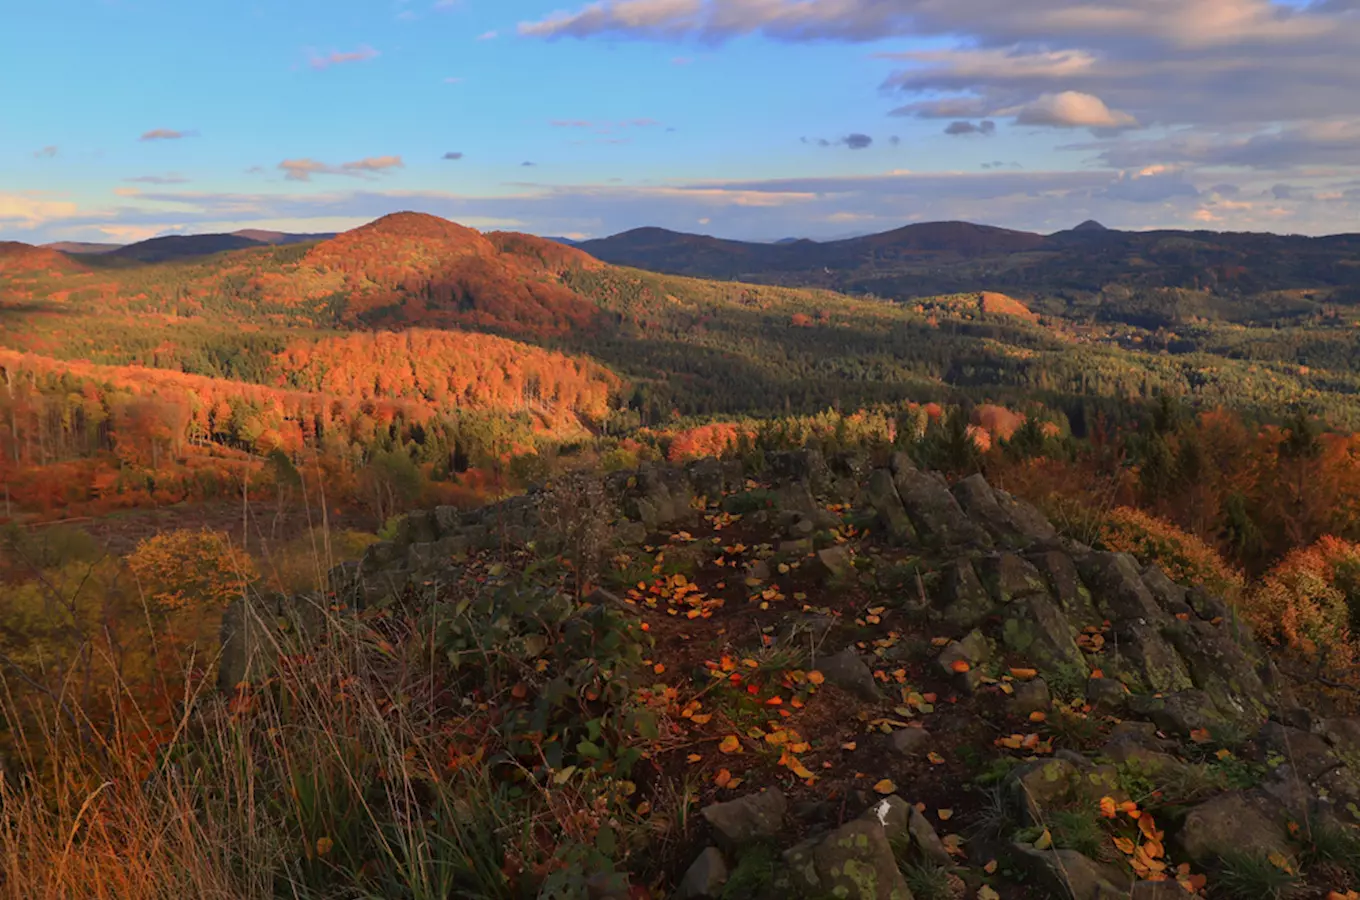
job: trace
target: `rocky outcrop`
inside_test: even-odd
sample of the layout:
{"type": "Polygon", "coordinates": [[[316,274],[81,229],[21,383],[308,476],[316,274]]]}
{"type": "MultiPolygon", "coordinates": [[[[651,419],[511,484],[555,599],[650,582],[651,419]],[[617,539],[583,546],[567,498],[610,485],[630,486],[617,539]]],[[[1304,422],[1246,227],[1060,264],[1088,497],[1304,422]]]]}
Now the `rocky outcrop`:
{"type": "MultiPolygon", "coordinates": [[[[1197,793],[1167,840],[1186,859],[1206,864],[1233,848],[1272,853],[1288,850],[1287,822],[1304,816],[1360,819],[1360,719],[1323,719],[1279,701],[1279,675],[1221,598],[1179,584],[1126,554],[1101,552],[1062,538],[1034,508],[973,476],[951,486],[898,453],[885,464],[804,452],[772,455],[759,473],[735,461],[702,460],[684,467],[650,466],[603,479],[615,549],[667,541],[713,503],[770,529],[759,558],[744,558],[745,576],[762,581],[796,563],[833,602],[842,592],[895,583],[873,568],[885,557],[908,573],[888,599],[920,628],[896,647],[862,620],[852,637],[844,610],[801,607],[768,629],[769,641],[823,675],[839,701],[887,710],[907,700],[885,670],[907,664],[948,686],[950,703],[995,694],[998,709],[1020,721],[1041,722],[1085,702],[1088,714],[1121,718],[1104,743],[1015,764],[1000,783],[1000,793],[1037,829],[1057,812],[1096,808],[1103,797],[1130,799],[1121,789],[1121,772],[1187,783],[1203,773],[1203,754],[1187,763],[1186,741],[1219,734],[1247,735],[1274,753],[1273,770],[1253,789],[1197,793]],[[870,529],[873,542],[844,543],[841,525],[870,529]]],[[[680,896],[716,896],[742,848],[779,840],[786,849],[774,897],[911,898],[894,849],[945,867],[957,862],[958,846],[946,846],[919,810],[897,797],[875,804],[859,817],[793,830],[798,814],[777,788],[702,807],[703,834],[712,841],[684,876],[680,896]]],[[[280,627],[306,634],[329,609],[359,609],[418,594],[481,551],[524,546],[540,536],[548,488],[477,511],[442,508],[407,516],[391,540],[372,545],[359,562],[333,570],[329,597],[262,599],[234,606],[224,621],[223,686],[256,678],[266,670],[280,627]]],[[[1118,868],[1068,849],[1019,844],[1014,849],[1053,894],[1083,898],[1158,897],[1161,885],[1135,884],[1118,868]]],[[[931,728],[896,726],[862,741],[868,763],[931,767],[949,735],[931,728]]],[[[667,553],[701,563],[716,552],[712,542],[668,546],[667,553]]],[[[865,786],[882,776],[863,772],[865,786]]]]}

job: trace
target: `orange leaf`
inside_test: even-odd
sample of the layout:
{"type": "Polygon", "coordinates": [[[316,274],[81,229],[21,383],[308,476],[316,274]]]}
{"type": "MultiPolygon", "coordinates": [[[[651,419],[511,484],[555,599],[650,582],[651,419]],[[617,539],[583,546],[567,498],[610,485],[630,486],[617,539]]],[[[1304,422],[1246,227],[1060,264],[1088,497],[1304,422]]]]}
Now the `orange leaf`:
{"type": "Polygon", "coordinates": [[[895,783],[889,779],[883,779],[874,785],[874,789],[878,794],[889,795],[895,793],[897,789],[895,783]]]}
{"type": "Polygon", "coordinates": [[[932,751],[927,754],[927,758],[930,763],[936,765],[942,764],[946,761],[941,755],[934,751],[932,751]]]}
{"type": "Polygon", "coordinates": [[[1029,717],[1029,721],[1037,723],[1046,721],[1047,715],[1042,711],[1037,710],[1030,713],[1029,717]]]}
{"type": "Polygon", "coordinates": [[[965,673],[971,670],[971,664],[966,660],[959,659],[950,664],[950,668],[957,673],[965,673]]]}
{"type": "Polygon", "coordinates": [[[1102,817],[1112,819],[1116,817],[1117,813],[1117,809],[1114,799],[1108,796],[1100,798],[1100,813],[1102,817]]]}
{"type": "Polygon", "coordinates": [[[714,780],[715,784],[720,788],[728,786],[732,779],[732,774],[728,769],[723,768],[716,773],[714,780]]]}
{"type": "Polygon", "coordinates": [[[1012,667],[1009,671],[1012,676],[1019,680],[1029,680],[1037,677],[1038,673],[1036,669],[1030,668],[1018,668],[1012,667]]]}
{"type": "Polygon", "coordinates": [[[814,670],[807,673],[806,678],[811,684],[820,685],[824,683],[825,677],[820,671],[814,670]]]}
{"type": "Polygon", "coordinates": [[[721,752],[729,754],[733,753],[740,752],[741,748],[740,741],[738,737],[734,735],[729,735],[721,741],[718,748],[721,752]]]}

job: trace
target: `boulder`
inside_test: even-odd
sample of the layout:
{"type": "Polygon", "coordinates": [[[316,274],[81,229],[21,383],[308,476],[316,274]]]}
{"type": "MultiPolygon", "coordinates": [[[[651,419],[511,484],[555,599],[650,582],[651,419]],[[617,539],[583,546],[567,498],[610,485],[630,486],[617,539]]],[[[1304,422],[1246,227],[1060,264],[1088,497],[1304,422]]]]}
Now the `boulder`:
{"type": "Polygon", "coordinates": [[[941,609],[943,619],[948,623],[960,628],[970,628],[979,624],[991,614],[994,608],[994,603],[977,575],[971,562],[965,558],[960,558],[947,565],[943,571],[937,602],[941,609]]]}
{"type": "Polygon", "coordinates": [[[1283,811],[1275,801],[1262,792],[1233,791],[1216,797],[1192,808],[1187,814],[1177,837],[1177,842],[1184,854],[1195,863],[1210,863],[1222,859],[1227,853],[1240,852],[1263,855],[1278,853],[1289,856],[1290,849],[1285,828],[1283,811]]]}
{"type": "Polygon", "coordinates": [[[1037,760],[1019,765],[1009,773],[1005,782],[1023,804],[1029,815],[1031,821],[1037,824],[1043,822],[1046,812],[1070,804],[1077,798],[1080,787],[1080,772],[1074,764],[1064,759],[1054,758],[1046,760],[1037,760]]]}
{"type": "Polygon", "coordinates": [[[894,458],[893,482],[901,502],[922,540],[938,547],[951,547],[969,544],[981,547],[992,547],[992,540],[984,529],[966,516],[941,476],[936,473],[922,473],[908,462],[903,462],[905,454],[897,454],[894,458]]]}
{"type": "Polygon", "coordinates": [[[1094,712],[1106,714],[1115,714],[1121,712],[1128,704],[1129,690],[1119,679],[1104,677],[1099,678],[1093,677],[1088,680],[1085,695],[1094,712]]]}
{"type": "Polygon", "coordinates": [[[934,828],[921,812],[914,807],[910,807],[908,830],[913,844],[926,859],[938,865],[949,865],[952,861],[948,850],[934,828]]]}
{"type": "Polygon", "coordinates": [[[1226,628],[1200,620],[1174,623],[1164,631],[1187,667],[1194,686],[1206,692],[1216,707],[1228,717],[1246,724],[1259,722],[1266,717],[1270,697],[1252,659],[1226,628]]]}
{"type": "Polygon", "coordinates": [[[1129,699],[1129,708],[1137,714],[1149,719],[1164,731],[1188,738],[1192,731],[1207,730],[1211,732],[1235,724],[1220,711],[1204,691],[1188,690],[1169,694],[1157,695],[1134,694],[1129,699]]]}
{"type": "Polygon", "coordinates": [[[1133,556],[1124,553],[1093,552],[1078,560],[1078,569],[1084,582],[1089,586],[1099,612],[1107,619],[1117,622],[1130,621],[1160,624],[1169,618],[1142,580],[1140,568],[1133,556]]]}
{"type": "Polygon", "coordinates": [[[897,866],[896,858],[883,826],[876,821],[860,818],[849,822],[817,841],[804,843],[786,852],[784,858],[790,869],[794,886],[806,896],[842,898],[846,900],[912,900],[912,894],[897,866]]]}
{"type": "Polygon", "coordinates": [[[1141,690],[1155,692],[1174,692],[1194,688],[1194,683],[1184,661],[1170,642],[1164,637],[1161,629],[1147,622],[1127,619],[1119,622],[1115,629],[1114,649],[1108,650],[1111,659],[1118,660],[1108,667],[1141,690]]]}
{"type": "Polygon", "coordinates": [[[991,657],[991,645],[981,631],[974,630],[961,640],[954,641],[947,645],[938,657],[938,664],[943,672],[951,676],[957,672],[955,662],[967,662],[970,670],[986,663],[991,657]]]}
{"type": "Polygon", "coordinates": [[[1014,844],[1016,850],[1030,862],[1036,873],[1049,889],[1051,897],[1069,898],[1073,900],[1127,900],[1130,890],[1130,878],[1118,868],[1094,861],[1074,850],[1062,849],[1038,850],[1027,844],[1014,844]]]}
{"type": "Polygon", "coordinates": [[[718,900],[721,896],[723,887],[727,882],[729,871],[722,853],[715,847],[709,847],[702,851],[686,871],[672,896],[677,900],[718,900]]]}
{"type": "Polygon", "coordinates": [[[895,754],[905,757],[913,757],[923,754],[932,743],[932,735],[924,728],[909,727],[895,730],[888,737],[889,746],[895,754]]]}
{"type": "Polygon", "coordinates": [[[852,571],[853,567],[852,560],[848,547],[844,545],[838,545],[816,551],[817,570],[826,578],[831,579],[843,577],[852,571]]]}
{"type": "Polygon", "coordinates": [[[1084,655],[1076,643],[1076,631],[1054,601],[1045,596],[1032,596],[1010,604],[1005,608],[1002,629],[1002,643],[1010,650],[1026,659],[1045,674],[1071,670],[1079,671],[1084,679],[1089,670],[1084,655]]]}
{"type": "Polygon", "coordinates": [[[872,672],[852,645],[836,654],[817,661],[817,667],[829,683],[862,699],[870,702],[881,701],[882,695],[872,672]]]}
{"type": "Polygon", "coordinates": [[[1029,560],[1046,579],[1049,587],[1060,608],[1076,628],[1102,624],[1102,618],[1097,614],[1091,593],[1081,580],[1076,564],[1068,554],[1057,551],[1047,551],[1030,555],[1029,560]]]}
{"type": "Polygon", "coordinates": [[[917,533],[910,520],[894,485],[891,473],[884,469],[878,469],[872,473],[865,488],[865,498],[869,506],[875,511],[879,525],[886,530],[889,536],[898,543],[913,544],[917,541],[917,533]]]}
{"type": "Polygon", "coordinates": [[[1023,718],[1035,712],[1046,712],[1052,708],[1052,698],[1046,681],[1041,678],[1035,678],[1029,681],[1019,683],[1015,688],[1009,703],[1010,709],[1013,715],[1023,718]]]}
{"type": "Polygon", "coordinates": [[[980,563],[981,579],[996,604],[1001,605],[1007,604],[1018,598],[1047,593],[1046,579],[1032,563],[1012,553],[1004,553],[983,558],[980,563]]]}
{"type": "Polygon", "coordinates": [[[773,837],[780,831],[787,806],[787,801],[783,793],[775,787],[759,793],[749,794],[730,801],[713,804],[702,808],[701,814],[713,829],[720,845],[732,849],[761,839],[773,837]]]}

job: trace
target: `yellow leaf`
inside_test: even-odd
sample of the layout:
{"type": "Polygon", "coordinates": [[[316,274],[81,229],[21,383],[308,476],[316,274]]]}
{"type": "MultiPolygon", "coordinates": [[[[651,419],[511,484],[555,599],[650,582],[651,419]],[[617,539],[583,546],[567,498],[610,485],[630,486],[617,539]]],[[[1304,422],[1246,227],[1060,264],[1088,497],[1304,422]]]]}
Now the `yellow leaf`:
{"type": "Polygon", "coordinates": [[[1044,829],[1043,833],[1039,837],[1034,843],[1034,849],[1039,850],[1044,850],[1052,847],[1053,841],[1051,833],[1048,829],[1044,829]]]}
{"type": "Polygon", "coordinates": [[[718,748],[721,752],[729,754],[733,753],[740,752],[741,747],[739,738],[734,735],[729,735],[721,741],[718,748]]]}
{"type": "Polygon", "coordinates": [[[883,779],[874,785],[874,789],[878,794],[889,795],[895,793],[897,789],[895,783],[889,779],[883,779]]]}
{"type": "MultiPolygon", "coordinates": [[[[991,887],[986,884],[979,888],[976,896],[978,900],[1000,900],[1000,895],[991,887]]],[[[996,862],[992,860],[989,864],[993,868],[988,872],[995,871],[996,862]]]]}
{"type": "Polygon", "coordinates": [[[942,821],[947,821],[953,816],[953,810],[948,808],[937,809],[937,816],[942,821]]]}
{"type": "Polygon", "coordinates": [[[703,725],[708,723],[712,718],[712,714],[695,714],[690,717],[690,721],[698,725],[703,725]]]}
{"type": "Polygon", "coordinates": [[[1292,874],[1293,870],[1290,861],[1284,855],[1277,851],[1272,853],[1267,857],[1269,862],[1273,865],[1285,872],[1292,874]]]}

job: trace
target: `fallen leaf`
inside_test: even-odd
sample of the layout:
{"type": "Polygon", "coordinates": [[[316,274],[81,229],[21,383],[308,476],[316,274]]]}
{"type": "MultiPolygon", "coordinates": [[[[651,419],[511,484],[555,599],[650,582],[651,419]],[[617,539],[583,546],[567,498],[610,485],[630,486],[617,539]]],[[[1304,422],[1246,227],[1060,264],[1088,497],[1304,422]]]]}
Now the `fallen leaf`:
{"type": "Polygon", "coordinates": [[[889,779],[883,779],[874,785],[874,789],[878,794],[889,795],[895,793],[897,789],[895,783],[889,779]]]}
{"type": "Polygon", "coordinates": [[[729,754],[739,752],[741,748],[739,738],[734,735],[729,735],[721,741],[718,748],[721,752],[729,754]]]}
{"type": "Polygon", "coordinates": [[[1037,723],[1045,721],[1047,717],[1045,712],[1037,710],[1030,713],[1029,717],[1029,721],[1037,723]]]}
{"type": "Polygon", "coordinates": [[[934,751],[932,751],[927,754],[927,758],[930,763],[934,765],[944,764],[945,760],[941,755],[934,751]]]}
{"type": "Polygon", "coordinates": [[[692,753],[687,756],[687,761],[692,764],[698,762],[702,760],[702,756],[700,754],[692,753]]]}
{"type": "Polygon", "coordinates": [[[714,778],[714,782],[719,788],[727,787],[732,780],[732,774],[728,769],[724,768],[718,771],[714,778]]]}
{"type": "MultiPolygon", "coordinates": [[[[977,900],[1000,900],[1000,896],[991,886],[984,885],[978,889],[976,896],[977,900]]],[[[991,864],[995,869],[995,860],[991,864]]]]}
{"type": "Polygon", "coordinates": [[[1033,844],[1034,849],[1039,850],[1045,850],[1051,848],[1053,844],[1053,839],[1050,831],[1046,827],[1043,832],[1033,844]]]}
{"type": "Polygon", "coordinates": [[[953,816],[953,810],[948,808],[937,809],[937,816],[942,821],[947,821],[953,816]]]}
{"type": "Polygon", "coordinates": [[[814,670],[807,673],[806,678],[811,684],[820,685],[824,683],[825,677],[820,671],[814,670]]]}
{"type": "Polygon", "coordinates": [[[1009,669],[1010,674],[1015,678],[1021,680],[1029,680],[1037,677],[1038,673],[1036,669],[1030,668],[1013,668],[1009,669]]]}
{"type": "Polygon", "coordinates": [[[984,872],[989,875],[994,874],[997,870],[999,866],[997,859],[991,859],[982,866],[984,872]]]}
{"type": "Polygon", "coordinates": [[[957,673],[965,673],[971,670],[971,664],[966,660],[959,659],[952,662],[950,666],[951,670],[957,673]]]}

